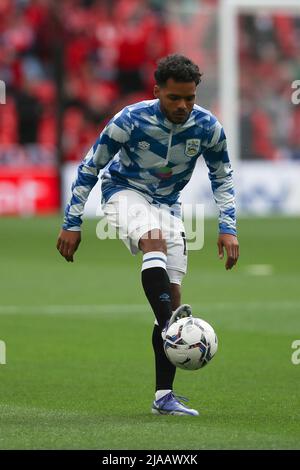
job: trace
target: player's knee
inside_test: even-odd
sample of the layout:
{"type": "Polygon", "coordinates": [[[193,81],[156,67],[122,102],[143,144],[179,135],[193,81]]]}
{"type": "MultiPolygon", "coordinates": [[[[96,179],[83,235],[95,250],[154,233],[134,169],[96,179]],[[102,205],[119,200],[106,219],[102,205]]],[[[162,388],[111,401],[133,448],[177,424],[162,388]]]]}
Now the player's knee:
{"type": "Polygon", "coordinates": [[[141,237],[139,243],[139,247],[143,253],[145,253],[153,251],[159,251],[165,253],[163,254],[167,254],[167,245],[165,239],[164,239],[161,231],[157,229],[148,232],[141,237]]]}

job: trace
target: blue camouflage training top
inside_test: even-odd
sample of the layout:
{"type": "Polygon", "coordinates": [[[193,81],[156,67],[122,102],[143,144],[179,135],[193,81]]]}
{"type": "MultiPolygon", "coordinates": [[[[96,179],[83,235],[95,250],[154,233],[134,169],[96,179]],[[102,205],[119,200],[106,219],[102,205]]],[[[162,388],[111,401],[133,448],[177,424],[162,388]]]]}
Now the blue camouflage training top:
{"type": "Polygon", "coordinates": [[[219,233],[236,234],[235,202],[231,168],[224,131],[217,119],[207,110],[195,104],[186,122],[179,124],[171,123],[161,111],[159,99],[144,101],[125,107],[109,122],[78,168],[78,175],[72,186],[72,197],[66,208],[63,229],[79,231],[86,201],[90,192],[98,180],[99,170],[104,169],[102,173],[102,202],[106,203],[112,195],[120,190],[131,189],[144,194],[148,200],[171,206],[178,202],[180,192],[190,180],[198,157],[202,155],[209,170],[208,175],[210,180],[214,198],[219,210],[219,233]]]}

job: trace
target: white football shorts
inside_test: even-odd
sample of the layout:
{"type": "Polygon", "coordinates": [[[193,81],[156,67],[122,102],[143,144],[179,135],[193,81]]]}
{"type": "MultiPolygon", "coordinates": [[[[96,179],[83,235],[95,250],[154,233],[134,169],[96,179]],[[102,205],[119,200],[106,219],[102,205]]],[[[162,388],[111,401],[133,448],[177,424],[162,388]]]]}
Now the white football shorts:
{"type": "MultiPolygon", "coordinates": [[[[117,230],[118,237],[122,239],[125,244],[132,254],[135,255],[140,251],[139,246],[139,239],[146,233],[154,229],[160,229],[167,244],[167,269],[171,283],[181,284],[182,278],[187,270],[187,255],[185,233],[184,225],[180,217],[172,215],[175,209],[165,204],[158,204],[153,202],[149,202],[143,194],[133,190],[121,190],[114,194],[102,207],[108,223],[117,230]]],[[[176,205],[176,210],[178,213],[178,205],[176,205]]]]}

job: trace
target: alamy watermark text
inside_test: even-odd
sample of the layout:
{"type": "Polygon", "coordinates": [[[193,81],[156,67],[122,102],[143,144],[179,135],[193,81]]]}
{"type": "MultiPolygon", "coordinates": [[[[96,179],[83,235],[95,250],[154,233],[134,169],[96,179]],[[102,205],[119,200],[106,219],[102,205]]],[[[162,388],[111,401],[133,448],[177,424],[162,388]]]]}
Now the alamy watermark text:
{"type": "Polygon", "coordinates": [[[295,365],[299,365],[300,363],[300,339],[296,340],[294,340],[291,346],[292,349],[296,349],[295,350],[292,354],[291,358],[291,362],[295,365]]]}
{"type": "Polygon", "coordinates": [[[291,100],[294,105],[296,105],[300,104],[300,80],[294,80],[291,85],[292,89],[295,89],[291,96],[291,100]]]}

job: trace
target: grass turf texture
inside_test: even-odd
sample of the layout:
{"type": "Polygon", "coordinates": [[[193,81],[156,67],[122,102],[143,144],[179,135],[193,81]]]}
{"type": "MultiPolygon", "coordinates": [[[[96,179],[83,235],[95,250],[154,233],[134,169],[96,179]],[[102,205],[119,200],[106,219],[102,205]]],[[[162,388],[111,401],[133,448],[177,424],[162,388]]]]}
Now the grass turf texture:
{"type": "Polygon", "coordinates": [[[183,302],[191,303],[195,314],[210,322],[216,329],[219,339],[219,352],[208,367],[197,372],[178,371],[174,390],[191,398],[190,405],[200,411],[200,418],[184,417],[154,416],[150,414],[153,392],[154,371],[151,342],[153,316],[144,297],[140,283],[140,257],[132,257],[120,241],[99,241],[95,235],[96,221],[85,221],[82,243],[74,263],[66,263],[56,251],[55,245],[61,218],[1,219],[1,264],[0,339],[7,343],[7,365],[0,365],[0,449],[283,449],[300,448],[299,389],[300,367],[291,363],[292,342],[300,337],[300,291],[299,246],[300,222],[296,219],[243,219],[239,225],[241,255],[239,266],[228,273],[217,256],[216,241],[216,221],[206,221],[204,250],[190,253],[189,268],[183,287],[183,302]],[[255,277],[246,267],[251,264],[270,264],[274,270],[268,275],[255,277]]]}

